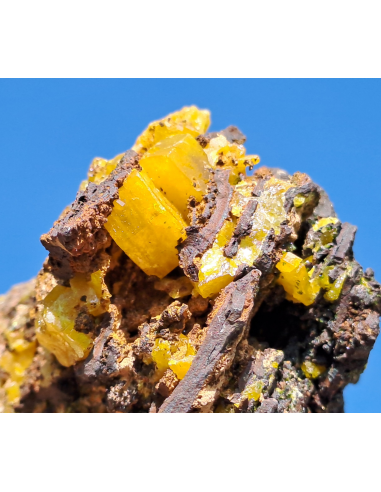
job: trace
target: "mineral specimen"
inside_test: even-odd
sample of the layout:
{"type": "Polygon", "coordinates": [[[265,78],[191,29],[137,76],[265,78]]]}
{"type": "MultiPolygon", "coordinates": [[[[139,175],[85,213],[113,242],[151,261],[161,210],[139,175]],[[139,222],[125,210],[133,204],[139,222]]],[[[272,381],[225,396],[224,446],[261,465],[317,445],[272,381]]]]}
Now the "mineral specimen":
{"type": "Polygon", "coordinates": [[[344,385],[356,382],[364,368],[379,331],[378,324],[381,307],[381,287],[374,279],[373,270],[364,271],[352,256],[356,227],[340,222],[325,192],[305,174],[288,175],[285,171],[262,167],[249,176],[246,172],[259,163],[259,156],[245,154],[245,136],[234,126],[218,132],[206,133],[210,122],[210,112],[191,106],[150,124],[130,150],[110,160],[95,158],[74,202],[40,240],[50,254],[37,278],[0,297],[0,412],[214,412],[223,413],[342,412],[344,385]]]}

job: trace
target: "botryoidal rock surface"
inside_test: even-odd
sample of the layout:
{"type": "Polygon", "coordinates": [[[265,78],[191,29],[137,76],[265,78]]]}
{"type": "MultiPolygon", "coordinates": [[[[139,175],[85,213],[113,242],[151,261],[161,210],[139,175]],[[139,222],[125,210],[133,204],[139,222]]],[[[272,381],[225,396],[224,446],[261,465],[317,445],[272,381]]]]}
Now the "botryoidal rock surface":
{"type": "Polygon", "coordinates": [[[65,209],[50,231],[40,238],[49,255],[36,279],[15,286],[0,298],[0,412],[215,412],[236,413],[343,412],[343,387],[358,380],[378,335],[381,291],[371,268],[364,271],[352,256],[356,227],[340,222],[326,193],[304,173],[290,175],[279,169],[260,168],[249,177],[245,170],[258,164],[259,156],[245,154],[245,136],[234,126],[220,132],[206,133],[210,122],[210,113],[191,106],[150,124],[131,150],[110,160],[95,158],[73,204],[65,209]]]}

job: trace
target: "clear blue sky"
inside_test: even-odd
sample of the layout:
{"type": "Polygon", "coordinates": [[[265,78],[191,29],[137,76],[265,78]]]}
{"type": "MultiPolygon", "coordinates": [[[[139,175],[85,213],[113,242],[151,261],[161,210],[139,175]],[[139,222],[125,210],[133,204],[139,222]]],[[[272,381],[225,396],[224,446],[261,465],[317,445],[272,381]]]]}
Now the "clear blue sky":
{"type": "MultiPolygon", "coordinates": [[[[212,110],[212,130],[219,130],[233,123],[248,136],[247,151],[260,154],[263,165],[283,168],[292,173],[299,170],[307,173],[328,192],[342,221],[348,221],[359,226],[355,247],[356,258],[364,268],[372,267],[381,281],[381,259],[379,254],[381,202],[381,80],[103,80],[4,80],[0,82],[0,129],[1,191],[0,292],[5,292],[15,283],[27,280],[36,275],[47,254],[39,241],[40,234],[47,232],[64,207],[74,199],[79,184],[85,177],[89,163],[95,155],[110,158],[130,147],[139,133],[152,121],[186,105],[194,104],[212,110]]],[[[380,378],[378,368],[381,363],[381,341],[378,341],[370,357],[367,369],[357,386],[350,386],[345,390],[346,412],[381,412],[380,378]]]]}

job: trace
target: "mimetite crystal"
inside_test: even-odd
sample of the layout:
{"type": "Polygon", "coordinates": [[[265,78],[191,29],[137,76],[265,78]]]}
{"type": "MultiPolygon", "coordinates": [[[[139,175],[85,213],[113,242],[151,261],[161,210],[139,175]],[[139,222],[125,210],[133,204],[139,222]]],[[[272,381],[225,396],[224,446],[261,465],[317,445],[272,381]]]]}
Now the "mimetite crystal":
{"type": "Polygon", "coordinates": [[[194,106],[190,106],[173,113],[162,119],[151,123],[143,133],[137,140],[132,149],[139,153],[143,153],[149,149],[158,142],[173,135],[184,134],[188,134],[195,137],[206,132],[210,124],[210,112],[206,110],[201,110],[194,106]]]}
{"type": "Polygon", "coordinates": [[[180,213],[168,200],[163,193],[156,188],[151,180],[144,171],[133,170],[125,180],[119,191],[119,199],[114,201],[114,207],[105,226],[116,243],[145,273],[162,278],[178,266],[178,254],[176,247],[180,238],[184,238],[186,224],[180,213]]]}
{"type": "MultiPolygon", "coordinates": [[[[202,256],[199,269],[199,281],[196,285],[196,290],[203,298],[215,295],[232,281],[239,266],[244,263],[251,266],[260,253],[262,244],[270,230],[273,229],[276,235],[280,233],[280,225],[286,218],[286,213],[284,208],[285,194],[292,184],[271,177],[267,182],[261,195],[258,199],[258,204],[253,218],[252,227],[250,235],[242,239],[237,253],[233,258],[229,258],[224,255],[224,248],[232,236],[235,226],[235,221],[225,222],[212,247],[202,256]]],[[[242,185],[238,191],[240,196],[233,196],[233,213],[238,217],[242,212],[249,190],[242,185]]]]}
{"type": "Polygon", "coordinates": [[[208,158],[198,142],[190,134],[180,134],[171,136],[159,142],[147,152],[144,155],[140,161],[140,165],[151,179],[156,187],[162,191],[166,197],[182,214],[186,221],[188,211],[187,204],[190,196],[195,197],[197,201],[201,201],[202,197],[206,192],[209,179],[208,164],[208,158]]]}
{"type": "Polygon", "coordinates": [[[156,339],[152,353],[152,358],[160,372],[163,372],[168,369],[171,369],[180,380],[184,378],[191,365],[196,354],[196,350],[189,342],[188,338],[184,335],[180,335],[178,341],[169,341],[160,338],[156,339]]]}
{"type": "Polygon", "coordinates": [[[217,169],[222,167],[231,169],[231,173],[229,179],[230,184],[235,185],[239,182],[240,174],[246,175],[246,167],[252,167],[260,162],[260,158],[256,155],[249,155],[245,156],[245,149],[243,145],[239,145],[235,143],[231,143],[222,135],[218,135],[217,137],[213,138],[205,148],[205,152],[208,157],[209,163],[211,167],[217,169]]]}
{"type": "Polygon", "coordinates": [[[114,170],[124,154],[120,154],[108,161],[102,158],[95,158],[92,162],[89,169],[88,174],[88,181],[93,183],[98,184],[105,180],[110,173],[114,170]]]}
{"type": "Polygon", "coordinates": [[[330,271],[335,267],[331,266],[325,266],[319,276],[315,276],[315,267],[308,272],[305,264],[308,259],[303,260],[292,253],[286,251],[276,266],[281,273],[277,282],[282,285],[286,292],[286,298],[295,302],[300,302],[307,306],[312,304],[316,298],[321,288],[325,290],[324,298],[331,302],[336,301],[339,297],[349,271],[346,270],[339,275],[333,283],[330,282],[329,275],[330,271]]]}
{"type": "Polygon", "coordinates": [[[290,252],[285,252],[276,266],[281,273],[277,282],[282,285],[288,295],[287,298],[296,302],[300,302],[307,306],[313,303],[320,290],[319,280],[316,278],[311,279],[304,262],[302,259],[290,252]]]}
{"type": "Polygon", "coordinates": [[[92,274],[89,280],[83,275],[78,275],[70,281],[71,288],[58,285],[43,300],[44,308],[37,321],[37,338],[40,344],[53,353],[61,364],[68,367],[87,356],[92,347],[92,338],[85,334],[75,330],[75,321],[80,309],[86,307],[87,312],[94,316],[98,316],[107,310],[109,295],[103,281],[102,271],[98,271],[92,274]]]}
{"type": "Polygon", "coordinates": [[[310,379],[315,379],[320,376],[320,375],[326,371],[326,367],[325,366],[316,364],[311,361],[307,360],[302,363],[301,368],[305,376],[310,379]]]}
{"type": "Polygon", "coordinates": [[[19,335],[17,336],[13,336],[10,344],[9,339],[6,332],[7,339],[11,349],[11,351],[6,350],[0,358],[0,368],[7,372],[9,376],[4,385],[7,396],[8,403],[15,404],[20,399],[20,387],[24,380],[26,371],[32,363],[36,349],[36,342],[29,342],[19,335]]]}

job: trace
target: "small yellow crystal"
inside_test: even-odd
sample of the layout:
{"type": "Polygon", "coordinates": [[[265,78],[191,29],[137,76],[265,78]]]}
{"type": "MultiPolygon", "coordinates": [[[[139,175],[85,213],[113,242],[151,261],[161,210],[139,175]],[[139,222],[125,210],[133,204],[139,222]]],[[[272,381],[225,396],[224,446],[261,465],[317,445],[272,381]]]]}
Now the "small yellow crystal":
{"type": "Polygon", "coordinates": [[[339,275],[338,277],[330,286],[329,290],[324,294],[324,298],[329,301],[332,302],[336,301],[339,297],[341,293],[343,286],[347,276],[347,272],[346,271],[339,275]]]}
{"type": "Polygon", "coordinates": [[[179,134],[167,138],[159,142],[143,155],[140,164],[143,169],[152,180],[155,186],[163,192],[168,200],[182,213],[184,219],[187,220],[187,204],[190,196],[195,197],[197,201],[201,201],[202,197],[206,192],[209,179],[208,164],[207,156],[199,144],[192,136],[185,134],[179,134]]]}
{"type": "Polygon", "coordinates": [[[287,252],[282,255],[281,260],[277,263],[276,267],[281,273],[277,282],[282,285],[286,292],[294,302],[300,302],[307,306],[313,303],[320,290],[319,280],[316,278],[311,278],[302,259],[291,253],[287,252]]]}
{"type": "Polygon", "coordinates": [[[325,226],[331,224],[336,224],[338,221],[338,219],[334,217],[329,217],[325,218],[322,218],[317,221],[313,226],[313,230],[316,231],[325,226]]]}
{"type": "Polygon", "coordinates": [[[315,379],[320,376],[320,375],[326,371],[326,367],[325,366],[316,364],[308,360],[307,360],[302,363],[302,364],[301,368],[305,376],[310,379],[315,379]]]}
{"type": "Polygon", "coordinates": [[[88,181],[97,184],[99,184],[106,179],[109,174],[115,169],[123,156],[123,154],[119,154],[111,160],[107,161],[106,159],[100,158],[95,158],[92,162],[89,169],[88,174],[88,181]]]}
{"type": "Polygon", "coordinates": [[[263,387],[263,383],[262,381],[258,381],[256,380],[248,386],[247,386],[243,392],[243,396],[245,396],[249,399],[251,399],[257,401],[259,398],[262,392],[263,387]]]}
{"type": "Polygon", "coordinates": [[[247,178],[237,184],[234,188],[233,195],[231,203],[231,214],[238,218],[242,215],[244,208],[247,204],[253,197],[252,192],[256,183],[251,178],[247,178]]]}
{"type": "Polygon", "coordinates": [[[32,363],[36,349],[36,342],[28,342],[23,338],[22,343],[17,343],[17,350],[11,351],[6,350],[0,358],[0,368],[9,374],[9,379],[5,382],[4,386],[7,396],[8,403],[14,404],[19,400],[20,394],[20,387],[24,380],[26,371],[32,363]]]}
{"type": "Polygon", "coordinates": [[[170,348],[171,348],[169,341],[163,339],[157,338],[154,343],[154,347],[152,351],[152,358],[156,365],[158,370],[164,372],[169,366],[169,361],[171,357],[171,352],[170,348]]]}
{"type": "Polygon", "coordinates": [[[235,143],[230,143],[224,135],[218,135],[217,137],[213,138],[205,148],[205,153],[207,154],[210,166],[216,169],[223,167],[231,169],[229,180],[230,184],[234,185],[238,183],[240,174],[246,175],[246,167],[252,167],[260,162],[259,156],[255,155],[251,155],[245,156],[245,149],[243,145],[239,145],[235,143]]]}
{"type": "Polygon", "coordinates": [[[155,275],[162,278],[172,271],[178,264],[178,254],[176,247],[180,238],[184,238],[186,224],[178,211],[154,185],[148,176],[144,171],[140,172],[134,169],[124,182],[123,186],[119,190],[119,199],[114,202],[114,207],[105,226],[117,245],[148,275],[155,275]]]}
{"type": "Polygon", "coordinates": [[[44,308],[37,321],[37,330],[36,335],[39,343],[53,353],[61,364],[68,367],[85,358],[92,348],[92,338],[86,334],[76,331],[74,327],[76,318],[81,307],[85,306],[88,313],[97,316],[106,311],[109,303],[109,294],[103,282],[102,272],[98,271],[92,274],[89,281],[84,275],[78,275],[70,281],[71,288],[58,285],[43,300],[44,308]]]}
{"type": "Polygon", "coordinates": [[[229,284],[233,279],[238,266],[237,262],[233,259],[224,256],[224,248],[232,236],[235,226],[234,221],[226,221],[221,230],[217,235],[212,247],[202,256],[199,272],[199,281],[195,287],[197,292],[204,298],[213,296],[229,284]]]}
{"type": "Polygon", "coordinates": [[[180,335],[179,340],[170,342],[159,338],[155,340],[154,347],[152,351],[152,358],[160,372],[163,372],[169,368],[174,372],[178,379],[183,379],[192,364],[196,351],[194,347],[189,342],[188,338],[184,335],[180,335]]]}
{"type": "Polygon", "coordinates": [[[195,137],[206,132],[210,124],[210,112],[206,110],[201,110],[194,106],[185,107],[178,111],[169,115],[161,120],[156,121],[151,123],[148,127],[137,140],[132,149],[139,153],[143,153],[149,149],[158,142],[167,138],[173,135],[184,134],[188,134],[195,137]]]}
{"type": "Polygon", "coordinates": [[[293,201],[294,205],[296,208],[300,207],[305,203],[306,199],[303,195],[297,195],[294,199],[293,201]]]}
{"type": "Polygon", "coordinates": [[[163,291],[167,293],[171,297],[174,299],[179,299],[179,298],[187,296],[191,294],[193,290],[193,285],[191,281],[185,275],[177,279],[165,278],[155,282],[154,286],[156,290],[163,291]]]}

